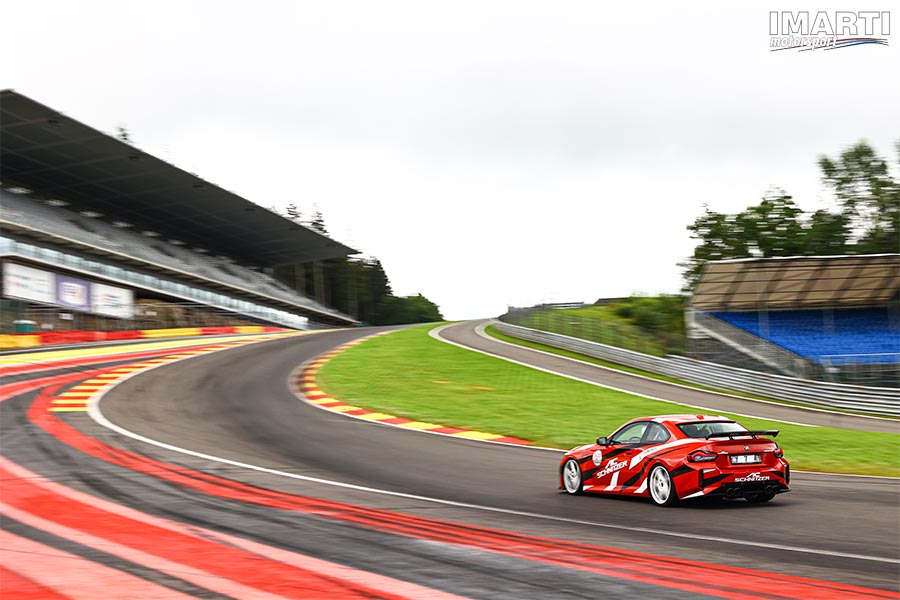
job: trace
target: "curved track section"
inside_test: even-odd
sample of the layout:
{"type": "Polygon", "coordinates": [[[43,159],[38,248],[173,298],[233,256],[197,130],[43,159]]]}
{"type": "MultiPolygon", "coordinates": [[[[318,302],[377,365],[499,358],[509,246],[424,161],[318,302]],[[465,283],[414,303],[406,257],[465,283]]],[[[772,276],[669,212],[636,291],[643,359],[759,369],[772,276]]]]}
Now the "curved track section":
{"type": "Polygon", "coordinates": [[[899,549],[896,520],[898,484],[895,480],[798,475],[793,493],[769,505],[715,504],[663,510],[641,501],[566,496],[555,490],[558,452],[494,445],[403,430],[342,417],[297,400],[287,388],[287,376],[297,365],[371,331],[355,330],[323,333],[241,347],[159,367],[119,383],[101,401],[102,414],[119,427],[159,443],[150,444],[96,425],[85,413],[48,414],[46,398],[77,382],[43,382],[31,391],[9,390],[0,406],[4,452],[4,558],[13,566],[3,581],[21,580],[68,597],[90,598],[88,579],[119,576],[135,591],[154,585],[159,597],[404,597],[543,598],[561,595],[621,597],[895,597],[899,549]],[[52,576],[22,558],[37,553],[77,562],[82,579],[54,589],[52,576]],[[890,591],[859,590],[846,584],[890,591]],[[808,582],[798,576],[837,583],[808,582]]]}
{"type": "Polygon", "coordinates": [[[503,359],[600,386],[609,387],[651,398],[684,404],[713,412],[725,412],[804,425],[832,427],[855,430],[900,433],[900,420],[858,415],[756,400],[720,393],[706,391],[696,388],[641,376],[505,342],[489,336],[483,332],[489,321],[472,321],[444,327],[433,332],[433,336],[456,345],[503,359]]]}

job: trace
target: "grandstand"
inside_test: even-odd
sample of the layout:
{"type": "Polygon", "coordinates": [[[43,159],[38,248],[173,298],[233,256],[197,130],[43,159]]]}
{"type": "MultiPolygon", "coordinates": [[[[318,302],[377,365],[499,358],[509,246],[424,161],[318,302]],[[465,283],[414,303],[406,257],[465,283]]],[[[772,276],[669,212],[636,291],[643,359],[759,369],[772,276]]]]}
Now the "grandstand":
{"type": "Polygon", "coordinates": [[[686,311],[689,354],[703,360],[806,378],[870,385],[900,386],[900,254],[880,255],[744,259],[709,262],[704,268],[686,311]]]}
{"type": "Polygon", "coordinates": [[[357,324],[355,319],[309,297],[274,277],[276,266],[314,262],[355,254],[354,250],[144,152],[130,144],[89,127],[12,90],[0,92],[0,259],[3,273],[2,332],[12,332],[15,322],[35,321],[37,328],[52,329],[85,325],[106,330],[153,326],[153,317],[165,315],[177,326],[217,324],[256,324],[300,328],[357,324]]]}

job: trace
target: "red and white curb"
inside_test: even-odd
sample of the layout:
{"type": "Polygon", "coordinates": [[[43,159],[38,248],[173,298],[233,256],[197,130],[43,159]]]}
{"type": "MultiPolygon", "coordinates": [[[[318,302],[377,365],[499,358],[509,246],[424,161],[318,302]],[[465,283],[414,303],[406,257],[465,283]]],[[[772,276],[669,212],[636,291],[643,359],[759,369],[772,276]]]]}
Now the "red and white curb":
{"type": "Polygon", "coordinates": [[[316,379],[319,369],[330,360],[342,352],[365,341],[382,334],[376,334],[345,344],[302,365],[291,374],[289,381],[291,391],[301,399],[319,408],[359,419],[430,433],[487,442],[520,445],[530,445],[530,441],[498,434],[452,427],[400,417],[345,403],[328,395],[316,385],[316,379]]]}

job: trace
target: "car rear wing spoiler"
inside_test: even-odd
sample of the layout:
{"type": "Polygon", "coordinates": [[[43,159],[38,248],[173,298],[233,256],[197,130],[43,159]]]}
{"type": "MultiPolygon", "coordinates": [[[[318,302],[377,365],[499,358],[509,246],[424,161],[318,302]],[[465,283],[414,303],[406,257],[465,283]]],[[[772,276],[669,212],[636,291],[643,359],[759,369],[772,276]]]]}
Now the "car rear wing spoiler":
{"type": "Polygon", "coordinates": [[[752,430],[748,431],[738,431],[714,433],[707,435],[706,439],[722,437],[726,437],[730,439],[737,437],[755,436],[763,435],[775,437],[779,434],[779,430],[752,430]]]}

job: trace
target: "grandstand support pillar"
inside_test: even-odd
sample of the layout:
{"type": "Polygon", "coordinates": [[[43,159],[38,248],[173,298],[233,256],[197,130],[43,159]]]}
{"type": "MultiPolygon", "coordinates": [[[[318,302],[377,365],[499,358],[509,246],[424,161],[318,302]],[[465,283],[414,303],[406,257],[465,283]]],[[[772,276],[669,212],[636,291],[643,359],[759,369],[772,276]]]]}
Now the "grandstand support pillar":
{"type": "Polygon", "coordinates": [[[293,273],[293,283],[295,291],[305,295],[306,293],[305,268],[304,264],[296,263],[292,265],[293,273]]]}
{"type": "Polygon", "coordinates": [[[355,318],[359,319],[358,294],[355,278],[350,277],[348,283],[348,305],[347,305],[349,314],[355,318]]]}
{"type": "Polygon", "coordinates": [[[313,275],[314,293],[316,301],[325,305],[325,295],[324,282],[323,263],[320,261],[315,261],[313,265],[313,275]]]}

